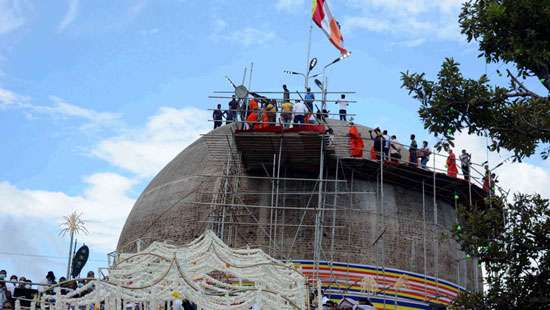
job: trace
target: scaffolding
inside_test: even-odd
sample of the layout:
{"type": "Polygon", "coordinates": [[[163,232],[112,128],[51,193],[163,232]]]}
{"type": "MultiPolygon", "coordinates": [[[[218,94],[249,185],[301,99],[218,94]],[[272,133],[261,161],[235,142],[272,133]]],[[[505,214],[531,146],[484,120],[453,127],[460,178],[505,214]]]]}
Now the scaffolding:
{"type": "MultiPolygon", "coordinates": [[[[476,259],[467,257],[450,238],[452,226],[459,221],[453,209],[460,201],[471,205],[482,204],[486,195],[480,187],[482,182],[473,163],[469,180],[447,176],[444,170],[437,165],[436,157],[444,156],[433,151],[431,169],[423,169],[407,160],[407,149],[402,151],[402,159],[387,158],[383,152],[374,160],[367,152],[360,158],[350,156],[348,131],[351,123],[329,119],[336,114],[325,113],[326,120],[318,119],[318,124],[302,124],[289,129],[277,122],[279,108],[274,121],[262,122],[260,128],[246,131],[242,117],[201,137],[207,148],[209,166],[215,168],[199,174],[186,176],[200,180],[190,193],[186,192],[169,209],[183,203],[194,206],[189,217],[204,229],[211,229],[228,245],[235,248],[261,248],[272,257],[295,263],[309,279],[313,287],[321,282],[325,293],[334,296],[351,296],[368,298],[387,308],[410,303],[407,293],[416,292],[424,306],[430,303],[448,303],[459,289],[480,290],[480,276],[476,259]]],[[[367,151],[373,143],[365,127],[359,126],[367,151]]],[[[165,213],[161,213],[148,225],[153,226],[165,213]]]]}
{"type": "MultiPolygon", "coordinates": [[[[336,134],[329,146],[329,136],[324,131],[315,131],[305,126],[303,131],[291,132],[242,131],[235,121],[229,134],[212,132],[203,136],[207,141],[210,160],[224,163],[223,173],[216,175],[205,175],[201,177],[217,179],[217,188],[212,191],[202,191],[194,203],[209,208],[210,213],[205,224],[216,232],[228,245],[239,246],[262,247],[270,255],[282,260],[310,259],[313,263],[313,271],[309,274],[311,283],[321,281],[326,291],[330,292],[331,287],[356,286],[361,279],[343,281],[333,267],[336,262],[348,262],[367,261],[373,263],[382,275],[388,274],[388,266],[395,266],[399,252],[407,253],[409,265],[402,269],[417,271],[426,279],[435,278],[435,293],[424,286],[425,302],[439,302],[444,294],[440,290],[440,248],[444,238],[451,235],[449,222],[441,226],[438,202],[444,202],[452,206],[459,200],[467,200],[474,205],[483,199],[483,191],[474,183],[480,180],[471,175],[471,183],[449,177],[436,167],[435,154],[431,171],[418,168],[405,161],[396,163],[381,159],[353,158],[341,150],[349,149],[347,136],[336,134]],[[422,192],[422,217],[405,219],[399,213],[386,211],[388,204],[384,197],[384,187],[391,184],[422,192]],[[405,243],[411,244],[409,250],[396,249],[395,241],[385,236],[396,221],[410,223],[401,228],[405,243]],[[366,232],[354,218],[375,220],[375,231],[366,232]],[[372,180],[376,187],[357,186],[358,180],[372,180]],[[432,200],[431,209],[433,220],[428,219],[428,200],[432,200]],[[369,235],[376,233],[373,238],[356,237],[362,234],[369,235]],[[423,262],[417,262],[417,253],[422,253],[423,262]],[[328,275],[319,273],[324,267],[329,269],[328,275]],[[412,227],[421,227],[420,232],[412,227]],[[428,272],[428,265],[434,268],[428,272]]],[[[456,284],[468,287],[468,272],[477,274],[477,266],[468,268],[466,255],[455,248],[455,257],[443,259],[456,264],[456,284]]],[[[384,295],[384,308],[395,283],[379,281],[377,295],[384,295]]],[[[478,278],[474,278],[474,289],[478,289],[478,278]]],[[[334,126],[348,127],[347,123],[334,126]]],[[[348,272],[353,268],[348,264],[348,272]]]]}

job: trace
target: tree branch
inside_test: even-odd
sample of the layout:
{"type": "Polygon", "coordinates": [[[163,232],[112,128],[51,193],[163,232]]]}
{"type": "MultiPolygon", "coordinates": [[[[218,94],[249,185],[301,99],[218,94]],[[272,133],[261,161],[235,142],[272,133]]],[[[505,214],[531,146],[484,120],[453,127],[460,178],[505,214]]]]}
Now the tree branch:
{"type": "Polygon", "coordinates": [[[512,74],[509,69],[506,69],[507,72],[509,77],[516,83],[520,86],[521,90],[522,89],[531,96],[536,98],[540,98],[541,97],[537,94],[531,91],[512,74]]]}

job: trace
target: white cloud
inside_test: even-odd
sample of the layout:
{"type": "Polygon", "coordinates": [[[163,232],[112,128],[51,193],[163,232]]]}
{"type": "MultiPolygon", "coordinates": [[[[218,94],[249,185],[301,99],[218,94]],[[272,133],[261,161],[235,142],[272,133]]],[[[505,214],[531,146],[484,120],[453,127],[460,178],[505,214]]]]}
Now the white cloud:
{"type": "Polygon", "coordinates": [[[272,40],[276,37],[275,33],[271,31],[263,31],[256,28],[251,27],[248,27],[232,32],[227,36],[227,40],[231,41],[231,42],[243,45],[246,47],[254,45],[256,46],[265,44],[272,40]]]}
{"type": "Polygon", "coordinates": [[[292,13],[299,11],[303,6],[304,2],[304,0],[277,0],[276,5],[277,10],[292,13]]]}
{"type": "MultiPolygon", "coordinates": [[[[126,177],[116,173],[104,172],[91,174],[83,178],[84,190],[78,194],[69,194],[59,191],[21,188],[7,181],[0,181],[0,225],[4,231],[0,238],[0,243],[14,253],[25,253],[53,255],[66,255],[64,247],[67,240],[56,235],[63,217],[74,211],[82,212],[89,233],[79,235],[78,240],[89,245],[94,253],[108,252],[115,249],[117,240],[124,223],[136,199],[128,194],[134,187],[144,181],[143,176],[151,176],[157,172],[180,151],[210,129],[209,123],[210,113],[196,108],[188,108],[178,109],[165,107],[150,118],[145,126],[116,137],[102,141],[94,151],[100,157],[112,164],[134,173],[133,177],[126,177]],[[11,238],[8,234],[17,234],[11,238]]],[[[42,276],[46,270],[64,270],[63,262],[42,257],[8,256],[6,260],[2,257],[5,264],[10,267],[10,272],[35,278],[42,276]]],[[[92,118],[96,115],[87,110],[65,103],[60,99],[55,99],[59,102],[46,112],[84,118],[92,118]]],[[[21,104],[18,96],[12,92],[0,92],[0,104],[21,104]]]]}
{"type": "MultiPolygon", "coordinates": [[[[2,205],[2,216],[12,217],[14,221],[23,223],[40,220],[50,223],[60,223],[63,217],[76,210],[83,214],[89,234],[80,237],[85,242],[104,251],[113,250],[116,246],[116,239],[135,200],[131,198],[126,194],[136,182],[132,180],[114,173],[97,173],[87,177],[83,180],[87,187],[83,194],[73,196],[60,192],[25,189],[21,189],[7,182],[0,182],[0,205],[2,205]]],[[[34,227],[26,226],[29,232],[37,236],[42,236],[40,232],[53,227],[49,225],[48,227],[34,227]]]]}
{"type": "Polygon", "coordinates": [[[195,108],[189,108],[177,109],[163,106],[157,114],[150,118],[144,128],[134,130],[126,134],[101,141],[92,151],[92,154],[116,166],[143,177],[150,177],[154,175],[181,151],[187,146],[209,130],[211,125],[206,121],[211,118],[208,112],[195,108]]]}
{"type": "Polygon", "coordinates": [[[58,27],[58,31],[62,31],[74,21],[77,16],[78,12],[79,4],[79,0],[68,0],[68,6],[67,11],[63,19],[60,23],[58,27]]]}
{"type": "Polygon", "coordinates": [[[277,37],[274,31],[267,30],[264,26],[263,29],[252,27],[246,27],[238,29],[235,27],[230,27],[225,19],[218,17],[211,18],[211,32],[209,36],[210,40],[223,43],[229,42],[233,44],[241,45],[245,47],[254,46],[260,46],[265,45],[277,37]]]}
{"type": "Polygon", "coordinates": [[[420,39],[404,40],[406,41],[395,42],[394,45],[403,46],[413,48],[413,47],[417,47],[425,43],[426,39],[424,38],[418,38],[420,39]]]}
{"type": "Polygon", "coordinates": [[[0,34],[3,34],[11,32],[23,26],[25,22],[25,18],[24,14],[26,9],[28,5],[26,0],[0,0],[0,34]]]}
{"type": "Polygon", "coordinates": [[[117,114],[105,112],[99,112],[89,109],[84,108],[70,103],[58,97],[53,96],[49,98],[54,102],[54,106],[46,106],[42,107],[34,106],[36,110],[41,110],[56,116],[66,117],[70,117],[79,118],[87,120],[92,125],[113,124],[120,116],[117,114]]]}
{"type": "Polygon", "coordinates": [[[118,114],[103,112],[99,112],[72,104],[58,97],[53,96],[49,97],[53,104],[48,106],[44,105],[37,105],[32,103],[29,97],[20,95],[8,89],[0,88],[0,108],[15,108],[20,109],[31,115],[38,114],[42,114],[49,115],[53,117],[64,118],[73,118],[82,119],[86,121],[84,128],[88,128],[96,126],[103,126],[116,124],[120,117],[118,114]]]}
{"type": "Polygon", "coordinates": [[[389,21],[372,17],[356,16],[350,17],[345,19],[343,32],[349,32],[355,29],[365,29],[370,31],[377,32],[389,31],[392,26],[389,21]]]}
{"type": "Polygon", "coordinates": [[[0,108],[4,108],[17,105],[27,101],[29,99],[27,98],[19,95],[7,89],[1,88],[0,89],[0,108]]]}
{"type": "Polygon", "coordinates": [[[345,2],[353,9],[357,10],[360,14],[346,17],[343,22],[344,32],[352,32],[358,30],[366,30],[376,32],[386,32],[396,36],[405,36],[411,40],[432,39],[444,40],[463,41],[460,34],[458,23],[458,16],[461,5],[465,0],[410,0],[406,1],[396,0],[349,0],[345,2]]]}

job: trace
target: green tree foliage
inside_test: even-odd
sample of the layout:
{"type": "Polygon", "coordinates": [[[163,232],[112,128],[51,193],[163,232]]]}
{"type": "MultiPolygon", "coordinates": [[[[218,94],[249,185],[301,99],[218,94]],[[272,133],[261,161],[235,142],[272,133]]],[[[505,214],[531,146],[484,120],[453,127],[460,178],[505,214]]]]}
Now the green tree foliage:
{"type": "Polygon", "coordinates": [[[542,158],[547,158],[550,151],[550,100],[549,93],[539,95],[525,87],[524,79],[536,77],[549,92],[550,89],[550,0],[476,0],[465,3],[459,18],[460,26],[468,41],[477,40],[481,52],[480,57],[484,57],[487,62],[502,62],[516,65],[517,75],[508,70],[504,73],[510,81],[506,86],[492,86],[486,74],[477,79],[465,78],[460,71],[459,65],[451,57],[445,60],[435,81],[428,80],[423,73],[402,73],[403,86],[413,97],[421,102],[419,113],[427,129],[437,136],[442,134],[444,142],[452,143],[454,134],[458,131],[466,130],[471,134],[483,135],[487,134],[492,140],[491,148],[498,151],[502,148],[513,151],[518,161],[535,153],[538,146],[542,147],[542,158]]]}
{"type": "Polygon", "coordinates": [[[476,293],[465,293],[455,301],[455,307],[462,309],[547,309],[550,304],[550,214],[549,201],[537,195],[515,195],[513,202],[507,203],[499,199],[493,199],[492,208],[474,209],[462,207],[459,211],[461,224],[455,227],[455,235],[465,251],[471,255],[477,256],[483,264],[486,274],[485,280],[487,288],[484,294],[476,293]]]}
{"type": "MultiPolygon", "coordinates": [[[[453,137],[457,132],[466,131],[470,134],[488,135],[492,142],[491,147],[495,152],[503,148],[514,152],[516,161],[531,156],[540,148],[543,158],[548,158],[550,137],[550,0],[471,0],[464,4],[459,19],[460,26],[468,41],[478,41],[481,56],[489,63],[503,63],[516,66],[515,75],[509,70],[496,73],[507,78],[509,83],[502,85],[492,85],[485,74],[476,80],[462,76],[459,65],[451,58],[445,59],[435,80],[427,79],[424,73],[402,73],[403,88],[407,89],[412,96],[420,101],[419,114],[426,128],[437,136],[444,136],[438,147],[453,143],[453,137]],[[537,80],[548,92],[541,94],[526,88],[526,80],[537,80]]],[[[517,194],[511,202],[498,197],[491,197],[485,206],[463,206],[458,209],[459,223],[455,229],[454,234],[465,253],[478,257],[486,273],[483,293],[468,292],[461,295],[453,306],[459,309],[550,309],[550,210],[549,201],[538,196],[517,194]]]]}

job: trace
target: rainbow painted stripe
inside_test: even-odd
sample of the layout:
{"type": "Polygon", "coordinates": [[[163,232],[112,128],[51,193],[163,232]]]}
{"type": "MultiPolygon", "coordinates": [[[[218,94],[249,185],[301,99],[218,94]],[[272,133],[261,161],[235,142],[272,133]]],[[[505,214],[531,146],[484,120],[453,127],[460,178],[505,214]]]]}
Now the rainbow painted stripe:
{"type": "MultiPolygon", "coordinates": [[[[340,299],[344,297],[350,297],[357,300],[368,298],[377,309],[384,309],[384,303],[387,309],[397,309],[401,310],[414,309],[430,309],[429,303],[434,303],[447,305],[453,301],[457,296],[465,288],[448,281],[394,268],[382,268],[377,266],[347,263],[322,261],[319,265],[319,277],[321,278],[323,290],[332,299],[340,299]]],[[[316,275],[315,261],[308,260],[292,261],[293,265],[311,279],[316,275]]]]}

